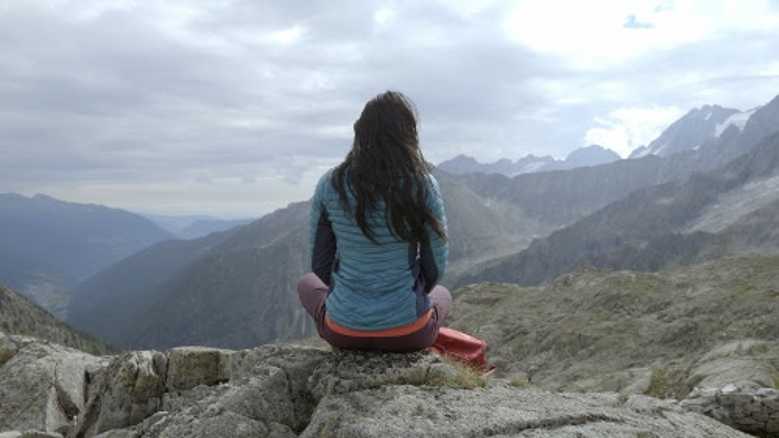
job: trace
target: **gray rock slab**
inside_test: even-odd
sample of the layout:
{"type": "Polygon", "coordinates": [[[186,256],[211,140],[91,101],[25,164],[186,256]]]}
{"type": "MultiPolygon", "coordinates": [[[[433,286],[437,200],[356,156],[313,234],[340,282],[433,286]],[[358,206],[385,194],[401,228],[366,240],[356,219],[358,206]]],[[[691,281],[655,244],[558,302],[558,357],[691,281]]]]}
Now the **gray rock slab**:
{"type": "Polygon", "coordinates": [[[440,387],[419,387],[402,385],[384,387],[328,396],[319,403],[310,424],[300,437],[336,436],[346,438],[393,437],[466,437],[489,436],[534,437],[613,437],[626,436],[725,438],[749,437],[707,417],[688,412],[671,403],[647,398],[623,401],[617,394],[577,394],[555,393],[521,390],[506,387],[472,390],[458,390],[440,387]]]}
{"type": "Polygon", "coordinates": [[[38,430],[47,432],[68,433],[74,425],[75,419],[85,408],[87,382],[85,377],[90,373],[105,366],[107,362],[105,358],[97,357],[66,347],[20,336],[11,336],[6,338],[15,345],[16,353],[0,367],[0,430],[38,430]]]}

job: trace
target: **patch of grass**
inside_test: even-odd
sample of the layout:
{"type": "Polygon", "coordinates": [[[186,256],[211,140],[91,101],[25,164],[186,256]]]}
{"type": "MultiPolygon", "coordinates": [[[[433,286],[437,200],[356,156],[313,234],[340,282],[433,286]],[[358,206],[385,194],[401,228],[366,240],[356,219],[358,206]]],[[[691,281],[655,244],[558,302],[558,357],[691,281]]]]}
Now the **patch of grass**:
{"type": "Polygon", "coordinates": [[[644,394],[650,396],[657,398],[667,398],[669,393],[671,392],[669,374],[668,370],[664,368],[653,368],[650,380],[650,384],[644,394]]]}
{"type": "Polygon", "coordinates": [[[688,381],[688,376],[684,369],[672,366],[673,367],[664,367],[652,368],[652,372],[650,378],[650,384],[644,394],[652,397],[664,399],[671,398],[680,400],[686,397],[692,389],[700,381],[688,381]]]}
{"type": "Polygon", "coordinates": [[[765,354],[769,352],[770,348],[770,346],[766,343],[757,343],[759,344],[752,345],[749,350],[749,353],[752,355],[761,354],[765,354]]]}
{"type": "Polygon", "coordinates": [[[480,371],[464,364],[450,359],[443,359],[445,363],[450,366],[450,370],[439,372],[434,372],[428,379],[428,384],[436,386],[443,386],[456,389],[469,389],[482,388],[486,386],[486,379],[480,371]]]}
{"type": "Polygon", "coordinates": [[[530,384],[526,376],[514,376],[509,382],[510,385],[517,388],[525,388],[529,387],[530,384]]]}

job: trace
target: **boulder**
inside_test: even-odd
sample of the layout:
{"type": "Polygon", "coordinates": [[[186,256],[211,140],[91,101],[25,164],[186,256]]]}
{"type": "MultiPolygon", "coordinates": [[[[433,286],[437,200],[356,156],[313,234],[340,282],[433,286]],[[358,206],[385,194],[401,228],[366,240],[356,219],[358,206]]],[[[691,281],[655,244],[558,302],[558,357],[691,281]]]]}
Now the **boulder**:
{"type": "Polygon", "coordinates": [[[214,436],[248,437],[265,436],[297,436],[295,431],[304,428],[313,408],[313,402],[306,388],[308,378],[316,364],[324,360],[328,354],[320,349],[269,345],[249,350],[235,351],[196,347],[175,348],[165,353],[155,352],[132,352],[117,357],[100,377],[101,382],[80,424],[79,433],[87,437],[94,436],[114,438],[122,437],[191,436],[209,437],[214,436]]]}
{"type": "Polygon", "coordinates": [[[169,368],[167,381],[168,389],[173,390],[187,390],[199,385],[213,385],[227,380],[226,367],[230,351],[218,349],[201,347],[181,347],[170,350],[168,354],[168,364],[169,368]]]}
{"type": "Polygon", "coordinates": [[[162,353],[154,351],[139,351],[128,353],[115,357],[108,367],[97,376],[96,390],[91,394],[87,408],[79,420],[78,434],[89,436],[112,429],[128,427],[136,424],[160,410],[165,389],[168,358],[162,353]]]}
{"type": "Polygon", "coordinates": [[[84,411],[88,384],[88,376],[106,365],[107,359],[90,355],[70,348],[22,336],[4,336],[0,342],[0,352],[8,359],[0,365],[0,431],[13,430],[36,430],[66,435],[74,426],[76,417],[84,411]]]}
{"type": "Polygon", "coordinates": [[[720,388],[699,388],[693,391],[688,398],[682,401],[681,405],[688,410],[706,415],[735,428],[758,436],[779,437],[779,390],[772,388],[755,388],[751,385],[741,387],[734,384],[727,384],[720,388]]]}
{"type": "Polygon", "coordinates": [[[777,343],[751,339],[746,339],[724,343],[711,350],[697,361],[689,374],[688,385],[695,387],[680,404],[688,410],[706,415],[742,431],[760,436],[779,437],[779,390],[773,388],[775,376],[779,375],[769,359],[774,357],[777,343]]]}
{"type": "Polygon", "coordinates": [[[752,339],[745,339],[725,343],[714,348],[699,359],[693,366],[688,379],[688,386],[702,388],[720,388],[728,384],[734,384],[742,388],[757,388],[773,386],[776,371],[771,364],[772,360],[777,355],[772,350],[779,352],[779,343],[752,339]]]}

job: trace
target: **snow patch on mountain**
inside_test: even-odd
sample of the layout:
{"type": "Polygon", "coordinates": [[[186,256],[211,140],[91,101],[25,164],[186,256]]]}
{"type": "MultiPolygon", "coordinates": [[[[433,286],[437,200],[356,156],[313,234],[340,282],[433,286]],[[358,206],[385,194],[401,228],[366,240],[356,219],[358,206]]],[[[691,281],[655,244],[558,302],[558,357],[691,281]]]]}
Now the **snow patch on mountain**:
{"type": "Polygon", "coordinates": [[[665,157],[675,154],[701,148],[709,140],[719,136],[717,129],[728,121],[732,119],[734,123],[742,123],[737,116],[741,114],[739,110],[713,105],[706,105],[700,108],[693,109],[665,129],[660,136],[648,145],[638,148],[632,152],[629,158],[639,158],[649,155],[654,155],[665,157]]]}
{"type": "Polygon", "coordinates": [[[715,137],[720,137],[729,126],[734,126],[741,131],[744,127],[749,119],[760,107],[757,107],[750,110],[737,113],[731,116],[723,122],[717,125],[715,132],[715,137]]]}

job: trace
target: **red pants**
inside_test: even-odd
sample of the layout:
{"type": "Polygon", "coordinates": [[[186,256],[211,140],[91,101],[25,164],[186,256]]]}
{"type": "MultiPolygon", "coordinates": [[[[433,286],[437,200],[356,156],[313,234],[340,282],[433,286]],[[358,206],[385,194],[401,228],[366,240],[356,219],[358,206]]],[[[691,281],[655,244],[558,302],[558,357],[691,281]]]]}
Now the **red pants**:
{"type": "Polygon", "coordinates": [[[395,352],[408,352],[422,350],[432,345],[437,337],[439,328],[448,314],[452,299],[451,294],[444,286],[436,285],[428,295],[434,310],[432,315],[426,326],[415,332],[405,335],[394,337],[362,337],[348,336],[333,332],[325,323],[325,301],[330,291],[328,286],[324,283],[313,273],[307,273],[299,280],[297,288],[299,297],[303,306],[314,320],[320,337],[334,347],[345,349],[372,350],[395,352]]]}

